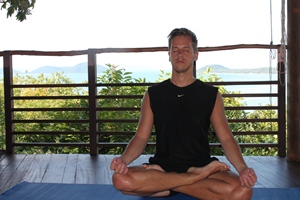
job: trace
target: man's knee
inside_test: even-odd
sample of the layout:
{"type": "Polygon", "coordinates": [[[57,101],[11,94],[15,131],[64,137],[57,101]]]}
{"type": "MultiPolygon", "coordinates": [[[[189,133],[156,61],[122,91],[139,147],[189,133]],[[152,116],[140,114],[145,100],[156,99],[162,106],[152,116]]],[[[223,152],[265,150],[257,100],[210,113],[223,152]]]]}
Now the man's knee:
{"type": "Polygon", "coordinates": [[[235,179],[230,182],[230,183],[223,187],[223,192],[225,199],[236,200],[250,200],[252,197],[253,192],[252,188],[250,188],[242,187],[238,179],[235,179]]]}
{"type": "Polygon", "coordinates": [[[240,182],[238,176],[236,176],[230,175],[233,177],[228,183],[226,187],[224,187],[224,192],[228,198],[225,199],[236,200],[249,200],[252,198],[253,192],[252,188],[242,187],[240,182]]]}
{"type": "Polygon", "coordinates": [[[233,191],[231,199],[244,200],[250,200],[252,197],[253,193],[253,189],[251,188],[241,187],[241,186],[237,188],[233,191]]]}
{"type": "Polygon", "coordinates": [[[118,190],[123,191],[121,192],[131,191],[133,190],[132,185],[134,184],[130,183],[133,181],[131,181],[129,176],[128,175],[118,174],[113,174],[112,179],[114,187],[118,190]]]}

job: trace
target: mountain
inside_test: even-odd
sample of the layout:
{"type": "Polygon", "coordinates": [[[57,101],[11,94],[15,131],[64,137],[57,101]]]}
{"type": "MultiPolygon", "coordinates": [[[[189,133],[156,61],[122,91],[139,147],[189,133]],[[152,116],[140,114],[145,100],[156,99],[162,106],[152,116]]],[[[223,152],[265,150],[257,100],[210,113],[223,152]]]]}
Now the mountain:
{"type": "Polygon", "coordinates": [[[212,64],[214,65],[207,65],[203,67],[202,67],[196,71],[201,72],[208,70],[206,69],[209,68],[210,68],[211,72],[222,73],[227,73],[230,69],[221,65],[217,64],[212,64]]]}
{"type": "MultiPolygon", "coordinates": [[[[269,74],[269,68],[267,67],[260,68],[240,69],[231,69],[218,64],[213,64],[211,65],[207,65],[198,69],[197,72],[200,73],[204,72],[208,68],[212,69],[209,71],[212,73],[252,73],[265,74],[269,74]]],[[[27,73],[31,74],[52,73],[58,72],[71,73],[87,73],[88,69],[86,61],[85,63],[80,63],[71,67],[65,67],[47,66],[43,66],[27,73]]],[[[100,73],[105,71],[109,68],[107,66],[97,65],[97,73],[100,73]]],[[[277,72],[276,68],[272,68],[272,73],[277,73],[277,72]]],[[[18,73],[21,74],[25,72],[18,71],[14,70],[14,73],[18,73]]],[[[0,74],[3,74],[3,68],[0,68],[0,74]]]]}
{"type": "MultiPolygon", "coordinates": [[[[269,67],[256,68],[244,69],[232,69],[225,67],[221,65],[216,64],[214,65],[207,65],[197,70],[197,72],[201,73],[207,70],[207,68],[210,68],[210,72],[213,73],[254,73],[265,74],[269,74],[269,67]]],[[[276,68],[272,68],[271,72],[273,73],[277,73],[277,72],[276,68]]]]}
{"type": "MultiPolygon", "coordinates": [[[[30,73],[34,74],[45,73],[53,73],[57,72],[72,73],[87,73],[88,71],[87,63],[80,63],[76,65],[71,67],[65,67],[47,66],[43,66],[34,70],[29,72],[30,73]]],[[[97,73],[100,73],[105,71],[109,68],[108,67],[100,65],[97,65],[97,73]]]]}

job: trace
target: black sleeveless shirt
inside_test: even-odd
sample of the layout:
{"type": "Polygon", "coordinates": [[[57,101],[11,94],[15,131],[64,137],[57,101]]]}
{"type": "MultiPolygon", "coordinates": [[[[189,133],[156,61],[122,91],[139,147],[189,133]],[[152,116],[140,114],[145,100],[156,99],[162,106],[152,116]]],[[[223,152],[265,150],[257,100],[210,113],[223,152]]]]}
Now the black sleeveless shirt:
{"type": "Polygon", "coordinates": [[[150,158],[149,162],[154,164],[165,165],[178,165],[183,163],[193,166],[204,166],[211,162],[210,150],[209,146],[208,135],[210,124],[210,117],[214,107],[218,89],[203,82],[197,79],[195,82],[185,87],[177,87],[168,79],[158,84],[148,88],[151,109],[154,115],[154,123],[156,135],[156,153],[154,157],[150,158]]]}

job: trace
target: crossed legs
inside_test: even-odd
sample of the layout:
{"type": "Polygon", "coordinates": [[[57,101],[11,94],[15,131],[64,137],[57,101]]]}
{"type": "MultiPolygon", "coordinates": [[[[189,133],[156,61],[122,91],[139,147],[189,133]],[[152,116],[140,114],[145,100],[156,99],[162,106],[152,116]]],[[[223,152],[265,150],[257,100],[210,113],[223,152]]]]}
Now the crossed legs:
{"type": "Polygon", "coordinates": [[[172,190],[183,193],[194,197],[198,199],[218,199],[241,200],[250,200],[252,196],[252,188],[245,188],[241,186],[238,175],[230,171],[221,171],[211,175],[205,179],[199,181],[193,184],[179,187],[172,190]]]}
{"type": "Polygon", "coordinates": [[[113,174],[113,181],[115,188],[127,194],[142,196],[168,196],[171,190],[189,195],[199,199],[251,199],[252,193],[252,189],[241,187],[238,176],[232,172],[228,171],[229,167],[224,163],[218,161],[214,161],[202,168],[196,167],[191,167],[187,173],[172,173],[163,171],[158,165],[140,166],[130,167],[127,174],[113,174]]]}

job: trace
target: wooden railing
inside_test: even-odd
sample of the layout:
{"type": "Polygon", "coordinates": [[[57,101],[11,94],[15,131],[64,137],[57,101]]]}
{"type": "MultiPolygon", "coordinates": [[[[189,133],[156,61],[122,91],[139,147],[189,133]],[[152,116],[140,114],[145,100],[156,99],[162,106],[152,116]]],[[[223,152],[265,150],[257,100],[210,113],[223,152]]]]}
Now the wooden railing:
{"type": "MultiPolygon", "coordinates": [[[[107,98],[113,99],[118,98],[134,98],[141,99],[143,95],[123,95],[113,96],[115,95],[100,96],[97,91],[99,87],[118,86],[148,86],[155,83],[111,83],[107,84],[101,83],[97,83],[97,63],[96,58],[97,54],[110,53],[149,52],[153,52],[168,51],[167,47],[154,47],[152,48],[117,48],[91,49],[80,51],[59,51],[55,52],[33,51],[8,51],[0,52],[0,56],[3,56],[4,64],[5,121],[6,125],[6,153],[10,154],[14,152],[14,148],[18,146],[24,146],[31,147],[35,146],[74,147],[88,147],[90,150],[90,154],[94,155],[99,153],[99,147],[115,147],[119,146],[124,147],[128,142],[99,142],[98,138],[100,134],[113,135],[133,135],[135,131],[106,132],[99,129],[99,123],[128,123],[132,122],[137,123],[139,119],[98,119],[98,114],[103,111],[124,110],[140,110],[136,107],[122,108],[104,108],[98,105],[97,100],[107,98]],[[17,55],[54,56],[69,56],[88,55],[88,83],[84,84],[43,84],[19,85],[13,84],[13,69],[12,58],[17,55]],[[88,103],[88,107],[84,108],[14,108],[14,101],[19,100],[45,100],[48,99],[85,99],[88,103]],[[13,92],[15,88],[53,88],[56,87],[86,87],[88,90],[88,95],[82,96],[15,96],[13,92]],[[15,135],[35,135],[38,134],[80,134],[89,136],[89,143],[57,143],[53,142],[41,143],[28,142],[24,143],[19,143],[15,141],[15,135]],[[77,132],[67,131],[56,132],[52,131],[51,132],[15,131],[15,125],[18,123],[84,123],[88,124],[89,130],[77,132]],[[89,119],[73,119],[51,120],[46,119],[18,120],[14,118],[14,112],[35,112],[38,111],[85,111],[89,113],[89,119]]],[[[279,71],[277,81],[261,81],[217,82],[211,82],[211,84],[224,86],[233,85],[273,85],[277,86],[277,93],[223,94],[223,98],[248,97],[273,97],[277,98],[277,106],[253,106],[231,107],[225,107],[226,110],[275,110],[278,114],[278,118],[250,119],[228,119],[228,123],[247,122],[270,122],[278,124],[278,130],[275,131],[233,132],[234,135],[277,135],[278,139],[278,143],[240,143],[239,145],[246,148],[269,147],[278,148],[278,156],[286,156],[286,128],[285,105],[285,85],[281,84],[285,82],[285,75],[279,71]]],[[[269,49],[271,45],[259,45],[241,45],[214,47],[198,48],[199,52],[252,48],[269,49]]],[[[210,143],[211,147],[220,147],[219,143],[210,143]]],[[[280,45],[271,47],[278,50],[280,45]]],[[[149,147],[155,145],[154,143],[149,143],[149,147]]],[[[283,66],[283,61],[277,64],[283,66]]],[[[280,67],[279,70],[285,69],[280,67]]]]}

